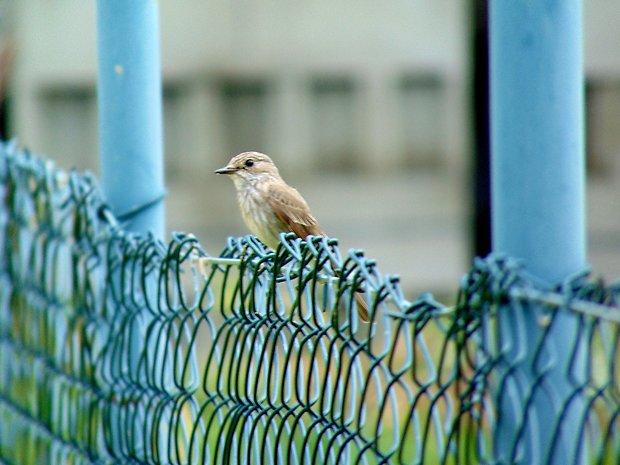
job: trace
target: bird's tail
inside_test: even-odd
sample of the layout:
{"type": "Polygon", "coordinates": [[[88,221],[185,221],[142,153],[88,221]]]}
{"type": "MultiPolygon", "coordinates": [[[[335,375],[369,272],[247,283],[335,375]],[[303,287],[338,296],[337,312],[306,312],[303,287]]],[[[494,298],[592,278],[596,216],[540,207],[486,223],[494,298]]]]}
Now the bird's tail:
{"type": "Polygon", "coordinates": [[[368,305],[364,299],[362,293],[359,291],[355,291],[354,295],[356,303],[359,318],[366,323],[370,321],[368,305]]]}
{"type": "MultiPolygon", "coordinates": [[[[364,299],[363,295],[364,291],[360,290],[354,290],[354,298],[355,300],[359,318],[365,322],[370,322],[369,312],[369,308],[367,303],[364,299]]],[[[334,260],[330,260],[331,265],[333,272],[336,277],[340,277],[339,267],[334,260]]]]}

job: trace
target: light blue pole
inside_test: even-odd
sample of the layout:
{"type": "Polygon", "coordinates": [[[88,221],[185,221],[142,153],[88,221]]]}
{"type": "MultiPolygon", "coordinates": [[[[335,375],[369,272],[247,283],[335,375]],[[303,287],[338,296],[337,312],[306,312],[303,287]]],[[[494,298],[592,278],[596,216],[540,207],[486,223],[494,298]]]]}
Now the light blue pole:
{"type": "MultiPolygon", "coordinates": [[[[145,234],[150,230],[158,240],[165,237],[162,114],[162,91],[160,58],[158,1],[150,0],[97,0],[98,51],[98,95],[100,126],[100,148],[103,190],[113,212],[124,224],[125,230],[145,234]]],[[[117,369],[126,372],[139,382],[146,383],[140,376],[138,365],[141,355],[154,347],[146,347],[147,328],[153,323],[147,311],[133,315],[131,325],[126,329],[128,338],[127,351],[119,356],[117,369]]],[[[105,423],[110,430],[110,448],[118,454],[125,453],[122,446],[130,438],[139,439],[146,420],[145,414],[132,416],[133,423],[127,422],[129,401],[124,403],[122,399],[110,406],[109,417],[105,423]]],[[[144,444],[135,442],[133,453],[144,458],[153,452],[144,444]]],[[[159,452],[166,456],[166,441],[161,439],[164,429],[156,432],[159,438],[159,452]]],[[[121,273],[117,273],[116,279],[121,279],[121,273]]]]}
{"type": "Polygon", "coordinates": [[[163,239],[165,226],[163,197],[164,193],[162,117],[162,99],[158,2],[150,0],[97,0],[98,51],[98,94],[100,125],[100,143],[102,178],[104,193],[114,213],[127,222],[126,230],[143,233],[151,230],[157,238],[163,239]]]}
{"type": "MultiPolygon", "coordinates": [[[[585,267],[583,98],[584,94],[582,47],[582,0],[490,0],[492,166],[492,226],[494,251],[522,259],[530,273],[550,283],[556,283],[585,267]]],[[[561,434],[551,450],[560,410],[572,391],[568,376],[569,351],[574,347],[577,321],[566,314],[556,321],[546,343],[548,351],[538,358],[539,365],[535,367],[534,350],[544,328],[533,311],[526,310],[517,314],[500,314],[501,336],[503,340],[508,364],[517,367],[512,373],[504,373],[508,380],[499,394],[502,415],[497,426],[496,449],[503,463],[512,463],[511,458],[521,457],[516,463],[531,465],[546,463],[565,465],[583,463],[583,453],[576,454],[580,401],[572,403],[561,425],[561,434]],[[523,438],[517,451],[513,450],[526,400],[531,393],[533,402],[527,415],[523,438]],[[550,360],[554,363],[543,385],[534,387],[535,376],[541,372],[541,365],[550,360]]]]}
{"type": "Polygon", "coordinates": [[[583,81],[582,43],[582,0],[491,0],[491,41],[492,150],[493,154],[492,178],[494,250],[525,259],[531,272],[550,281],[557,281],[585,266],[584,193],[583,81]]]}

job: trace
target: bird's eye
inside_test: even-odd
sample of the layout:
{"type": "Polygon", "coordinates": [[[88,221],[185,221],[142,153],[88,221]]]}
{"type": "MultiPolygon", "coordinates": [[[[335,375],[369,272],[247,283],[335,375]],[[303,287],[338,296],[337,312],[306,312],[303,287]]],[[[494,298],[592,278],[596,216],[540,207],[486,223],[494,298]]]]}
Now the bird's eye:
{"type": "Polygon", "coordinates": [[[248,167],[252,167],[254,164],[254,160],[252,159],[247,159],[245,162],[245,166],[248,167]]]}

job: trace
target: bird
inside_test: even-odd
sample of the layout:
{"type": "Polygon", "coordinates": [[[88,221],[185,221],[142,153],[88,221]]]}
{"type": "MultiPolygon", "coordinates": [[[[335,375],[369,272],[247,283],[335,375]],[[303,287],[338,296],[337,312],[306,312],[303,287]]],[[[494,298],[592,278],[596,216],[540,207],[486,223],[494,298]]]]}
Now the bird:
{"type": "MultiPolygon", "coordinates": [[[[271,249],[277,249],[281,234],[291,232],[304,241],[309,235],[320,236],[327,236],[312,213],[306,201],[296,189],[285,182],[281,176],[277,167],[271,158],[264,153],[249,151],[234,156],[225,167],[215,170],[215,174],[228,175],[233,182],[236,189],[237,198],[242,217],[246,225],[259,240],[271,249]]],[[[360,292],[356,291],[355,296],[359,318],[364,321],[369,321],[368,306],[360,292]]],[[[332,267],[337,275],[337,265],[332,262],[332,267]]]]}

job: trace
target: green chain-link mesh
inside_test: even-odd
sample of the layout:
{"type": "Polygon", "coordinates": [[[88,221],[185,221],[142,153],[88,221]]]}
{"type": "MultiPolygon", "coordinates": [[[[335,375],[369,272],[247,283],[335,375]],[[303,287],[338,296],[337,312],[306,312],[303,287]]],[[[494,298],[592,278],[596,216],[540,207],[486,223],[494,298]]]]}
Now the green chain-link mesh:
{"type": "MultiPolygon", "coordinates": [[[[496,257],[478,260],[462,282],[457,305],[447,309],[425,294],[414,301],[405,300],[396,277],[380,275],[374,263],[355,250],[342,257],[334,240],[316,237],[306,243],[287,236],[274,254],[252,237],[231,239],[219,257],[210,257],[191,235],[176,234],[167,247],[154,239],[125,233],[108,210],[92,176],[65,173],[9,144],[0,147],[0,465],[61,464],[495,464],[519,463],[532,410],[528,404],[513,401],[510,386],[518,372],[517,365],[527,365],[531,377],[517,380],[525,393],[550,388],[547,378],[560,360],[546,341],[559,319],[570,317],[578,323],[573,334],[566,334],[566,350],[572,362],[559,368],[569,386],[568,398],[580,400],[560,405],[553,439],[562,435],[567,410],[579,406],[573,457],[586,456],[588,464],[620,464],[620,309],[620,286],[606,286],[580,275],[554,290],[530,280],[515,261],[496,257]],[[520,337],[508,340],[501,315],[508,315],[517,329],[524,314],[532,315],[541,330],[533,360],[519,359],[520,337]],[[352,293],[361,291],[371,306],[371,325],[358,320],[352,293]],[[516,421],[512,436],[498,426],[507,408],[516,421]],[[332,262],[341,266],[335,275],[332,262]]],[[[553,442],[546,458],[554,456],[553,442]]]]}

